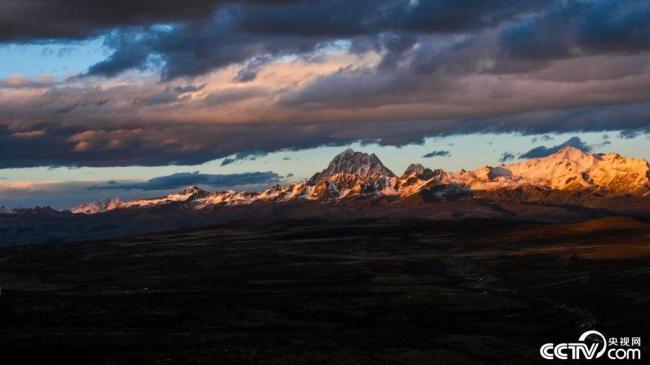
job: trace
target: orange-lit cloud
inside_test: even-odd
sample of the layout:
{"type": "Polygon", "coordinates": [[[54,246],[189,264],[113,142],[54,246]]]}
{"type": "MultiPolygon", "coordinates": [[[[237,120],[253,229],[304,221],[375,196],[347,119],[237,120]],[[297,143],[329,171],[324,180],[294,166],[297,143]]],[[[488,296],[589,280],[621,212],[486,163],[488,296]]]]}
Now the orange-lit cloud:
{"type": "Polygon", "coordinates": [[[179,15],[177,2],[163,1],[154,9],[124,3],[104,14],[101,6],[79,5],[77,1],[57,0],[51,2],[33,1],[10,9],[20,26],[12,26],[0,31],[0,40],[83,39],[102,33],[108,52],[105,59],[70,77],[27,77],[15,74],[0,81],[0,140],[7,153],[0,167],[158,165],[202,162],[236,153],[304,148],[327,144],[343,144],[361,140],[396,145],[421,142],[426,136],[487,131],[533,133],[624,130],[634,133],[649,130],[650,92],[650,11],[642,1],[619,2],[610,0],[579,2],[500,1],[495,3],[471,1],[412,2],[407,0],[294,2],[290,1],[188,2],[187,11],[179,15]],[[29,10],[41,10],[50,9],[41,29],[35,19],[16,18],[29,10]],[[74,4],[85,20],[71,19],[67,10],[74,4]],[[606,16],[614,10],[618,17],[606,16]]]}

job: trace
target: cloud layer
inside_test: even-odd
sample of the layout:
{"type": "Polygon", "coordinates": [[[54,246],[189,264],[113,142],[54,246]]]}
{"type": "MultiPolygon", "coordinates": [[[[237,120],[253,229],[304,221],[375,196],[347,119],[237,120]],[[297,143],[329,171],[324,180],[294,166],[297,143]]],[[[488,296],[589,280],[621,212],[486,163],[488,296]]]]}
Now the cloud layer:
{"type": "Polygon", "coordinates": [[[171,175],[156,177],[146,181],[140,182],[121,182],[113,181],[102,184],[89,186],[89,189],[96,190],[163,190],[179,188],[195,185],[201,185],[220,188],[253,185],[268,185],[279,182],[281,177],[277,174],[273,172],[256,172],[224,175],[216,174],[202,174],[198,172],[189,172],[185,173],[176,173],[171,175]]]}
{"type": "MultiPolygon", "coordinates": [[[[101,31],[113,28],[143,26],[165,23],[198,21],[210,14],[220,5],[237,2],[226,0],[140,0],[118,1],[70,0],[3,0],[3,10],[0,14],[0,23],[4,25],[0,30],[0,41],[30,41],[62,38],[71,39],[82,39],[101,31]]],[[[248,3],[286,3],[290,1],[276,0],[249,0],[248,3]]]]}
{"type": "Polygon", "coordinates": [[[226,163],[252,157],[246,154],[366,141],[389,145],[418,143],[428,136],[478,132],[548,133],[590,131],[620,131],[629,137],[650,129],[650,4],[646,1],[586,0],[564,1],[396,0],[234,1],[218,0],[158,1],[146,0],[106,2],[73,0],[9,0],[0,15],[0,44],[87,39],[102,36],[109,51],[105,59],[69,78],[13,76],[0,81],[0,168],[43,166],[108,166],[194,164],[228,156],[226,163]]]}
{"type": "Polygon", "coordinates": [[[173,193],[188,186],[197,185],[210,189],[230,189],[251,191],[266,188],[281,181],[282,177],[274,172],[254,172],[234,174],[204,174],[197,172],[186,172],[157,177],[144,181],[110,181],[101,183],[90,181],[42,181],[38,182],[20,181],[0,181],[0,206],[17,207],[47,205],[60,209],[66,209],[79,204],[97,200],[105,199],[109,196],[118,197],[125,199],[152,197],[173,193]]]}

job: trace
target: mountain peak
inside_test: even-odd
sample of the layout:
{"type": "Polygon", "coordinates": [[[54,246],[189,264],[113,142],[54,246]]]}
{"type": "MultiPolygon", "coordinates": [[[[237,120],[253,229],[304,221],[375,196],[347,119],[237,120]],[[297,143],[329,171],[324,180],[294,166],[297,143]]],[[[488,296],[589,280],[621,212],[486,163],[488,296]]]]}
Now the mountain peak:
{"type": "Polygon", "coordinates": [[[404,172],[402,176],[408,176],[414,174],[414,173],[418,175],[422,174],[425,170],[426,169],[422,164],[418,163],[411,163],[404,172]]]}
{"type": "Polygon", "coordinates": [[[594,154],[587,152],[575,147],[571,146],[565,146],[553,154],[547,157],[564,160],[577,161],[586,158],[593,158],[594,154]]]}
{"type": "Polygon", "coordinates": [[[375,154],[369,154],[361,152],[357,152],[349,148],[334,157],[327,168],[321,172],[316,174],[309,180],[309,184],[313,185],[326,178],[342,173],[355,175],[365,179],[374,179],[382,176],[389,177],[395,177],[394,173],[384,166],[375,154]]]}
{"type": "Polygon", "coordinates": [[[546,157],[531,159],[523,162],[501,166],[501,172],[491,168],[486,175],[484,170],[477,170],[472,174],[486,181],[491,181],[498,178],[506,179],[498,184],[509,181],[517,184],[535,184],[556,190],[583,190],[588,189],[615,194],[631,193],[635,194],[647,192],[650,187],[650,166],[646,160],[624,157],[614,153],[604,154],[593,154],[572,146],[566,146],[556,152],[546,157]]]}
{"type": "Polygon", "coordinates": [[[189,186],[177,194],[174,194],[167,196],[173,200],[190,200],[206,198],[212,194],[196,186],[189,186]]]}
{"type": "Polygon", "coordinates": [[[404,177],[408,177],[413,175],[419,179],[428,180],[437,175],[438,175],[445,172],[441,170],[436,170],[434,171],[429,168],[425,167],[419,163],[411,163],[407,168],[402,176],[404,177]]]}
{"type": "Polygon", "coordinates": [[[181,195],[192,195],[198,193],[204,193],[205,191],[196,186],[189,186],[179,193],[181,195]]]}

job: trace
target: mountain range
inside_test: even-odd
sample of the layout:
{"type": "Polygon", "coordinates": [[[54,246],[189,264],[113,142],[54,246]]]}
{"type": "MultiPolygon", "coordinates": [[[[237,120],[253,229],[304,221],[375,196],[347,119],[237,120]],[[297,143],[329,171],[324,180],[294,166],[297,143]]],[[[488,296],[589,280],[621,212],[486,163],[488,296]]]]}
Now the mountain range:
{"type": "Polygon", "coordinates": [[[495,167],[487,166],[471,171],[450,172],[413,163],[399,176],[383,165],[376,155],[346,150],[336,156],[326,168],[305,181],[275,186],[259,192],[207,191],[193,185],[177,193],[161,197],[123,201],[117,198],[81,205],[66,211],[58,211],[47,207],[9,210],[0,208],[0,246],[111,239],[145,233],[185,229],[194,229],[232,222],[270,222],[322,221],[339,222],[362,220],[414,221],[423,219],[429,222],[462,219],[486,219],[501,222],[509,220],[542,222],[547,223],[584,221],[607,217],[625,217],[650,219],[650,167],[647,161],[620,156],[614,153],[595,154],[568,147],[549,156],[495,167]]]}
{"type": "Polygon", "coordinates": [[[115,199],[80,205],[69,210],[76,214],[97,214],[119,209],[132,209],[168,206],[179,206],[199,210],[251,205],[266,202],[278,204],[299,201],[312,201],[332,204],[369,199],[382,200],[389,203],[418,196],[431,200],[457,200],[482,198],[495,200],[514,199],[519,201],[545,203],[571,203],[588,204],[594,199],[650,196],[650,165],[646,160],[623,157],[616,153],[598,154],[585,152],[573,147],[567,147],[551,155],[513,164],[505,164],[497,167],[485,166],[473,171],[450,172],[438,169],[434,170],[418,164],[411,164],[400,177],[386,167],[375,154],[368,154],[347,149],[333,158],[329,166],[306,181],[285,185],[277,185],[259,192],[243,192],[225,191],[209,192],[194,186],[189,187],[178,193],[156,198],[123,201],[115,199]]]}

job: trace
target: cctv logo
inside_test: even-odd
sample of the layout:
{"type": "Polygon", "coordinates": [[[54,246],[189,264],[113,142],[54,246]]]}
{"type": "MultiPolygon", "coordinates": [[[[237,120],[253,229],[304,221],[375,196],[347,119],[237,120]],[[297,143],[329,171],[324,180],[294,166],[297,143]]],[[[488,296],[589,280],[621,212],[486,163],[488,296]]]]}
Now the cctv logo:
{"type": "MultiPolygon", "coordinates": [[[[584,333],[579,337],[578,342],[570,343],[561,343],[557,344],[549,343],[543,345],[540,349],[540,354],[544,359],[551,360],[555,359],[564,360],[588,360],[601,358],[605,353],[610,360],[641,360],[641,350],[638,348],[629,348],[613,347],[608,350],[608,343],[604,335],[597,331],[591,330],[584,333]]],[[[640,347],[640,338],[633,338],[638,341],[640,347]]],[[[633,341],[633,345],[637,345],[637,341],[633,341]]],[[[610,344],[615,343],[611,339],[610,344]]]]}
{"type": "Polygon", "coordinates": [[[544,344],[540,349],[540,353],[543,358],[548,360],[557,359],[565,360],[570,359],[587,359],[600,358],[605,353],[607,344],[605,337],[600,333],[596,331],[587,331],[581,335],[578,343],[562,343],[555,345],[551,343],[544,344]],[[596,336],[602,342],[600,344],[595,342],[588,345],[584,342],[588,337],[593,335],[596,336]]]}

